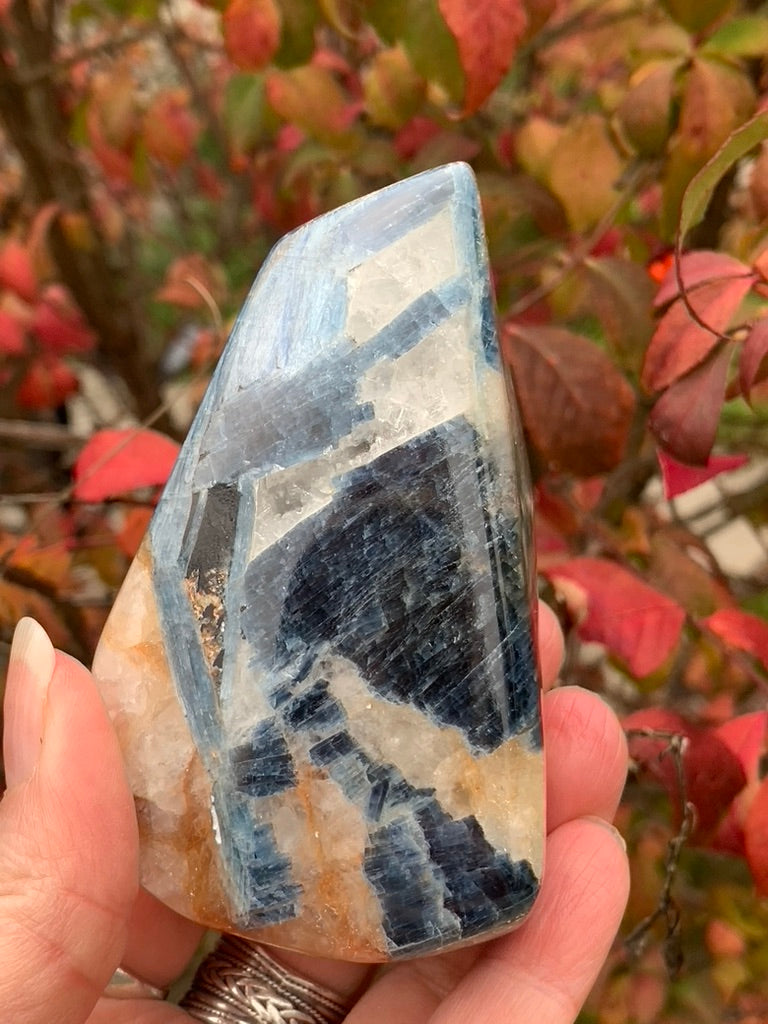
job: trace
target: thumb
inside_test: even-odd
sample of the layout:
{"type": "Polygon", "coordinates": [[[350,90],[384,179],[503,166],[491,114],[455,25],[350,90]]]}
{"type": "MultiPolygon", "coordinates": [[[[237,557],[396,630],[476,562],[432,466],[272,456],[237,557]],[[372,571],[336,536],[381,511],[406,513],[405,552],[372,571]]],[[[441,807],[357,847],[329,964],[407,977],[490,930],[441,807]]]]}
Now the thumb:
{"type": "Polygon", "coordinates": [[[3,1019],[23,1024],[84,1024],[124,953],[128,918],[137,893],[137,836],[132,799],[125,780],[115,736],[89,672],[76,661],[54,650],[44,630],[32,619],[21,620],[13,640],[6,688],[4,750],[8,788],[0,804],[0,1005],[3,1019]]]}

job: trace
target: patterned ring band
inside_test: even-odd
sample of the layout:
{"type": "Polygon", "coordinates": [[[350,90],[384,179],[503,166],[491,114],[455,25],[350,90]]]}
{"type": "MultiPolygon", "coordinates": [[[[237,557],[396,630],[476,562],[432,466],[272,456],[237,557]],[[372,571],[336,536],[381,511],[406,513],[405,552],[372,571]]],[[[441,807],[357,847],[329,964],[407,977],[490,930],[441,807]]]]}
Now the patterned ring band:
{"type": "Polygon", "coordinates": [[[336,994],[287,970],[258,945],[233,936],[225,936],[215,950],[203,961],[187,994],[180,1004],[190,1016],[207,1024],[341,1024],[350,1009],[336,994]]]}

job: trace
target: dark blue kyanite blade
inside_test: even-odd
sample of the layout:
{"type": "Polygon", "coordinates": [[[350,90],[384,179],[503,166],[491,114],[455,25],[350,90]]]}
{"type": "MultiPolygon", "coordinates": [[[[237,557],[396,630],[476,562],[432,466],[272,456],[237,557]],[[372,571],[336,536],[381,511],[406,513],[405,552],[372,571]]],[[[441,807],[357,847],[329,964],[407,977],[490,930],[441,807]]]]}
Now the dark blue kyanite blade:
{"type": "Polygon", "coordinates": [[[477,191],[470,169],[458,164],[427,172],[330,213],[286,237],[274,250],[251,291],[101,641],[94,666],[123,743],[141,822],[144,884],[174,907],[205,923],[315,954],[370,961],[423,953],[487,936],[519,922],[535,899],[541,873],[544,823],[538,684],[532,622],[528,489],[518,428],[508,403],[498,349],[477,191]]]}

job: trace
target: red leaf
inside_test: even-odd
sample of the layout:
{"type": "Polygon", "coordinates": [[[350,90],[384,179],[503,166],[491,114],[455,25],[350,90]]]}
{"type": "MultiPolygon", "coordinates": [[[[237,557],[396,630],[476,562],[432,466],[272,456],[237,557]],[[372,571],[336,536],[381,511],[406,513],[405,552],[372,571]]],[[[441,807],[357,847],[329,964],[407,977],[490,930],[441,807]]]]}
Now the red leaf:
{"type": "Polygon", "coordinates": [[[716,728],[716,734],[739,760],[746,774],[747,784],[728,809],[718,828],[717,833],[712,843],[713,848],[719,851],[745,857],[745,846],[744,827],[750,806],[760,786],[760,768],[766,749],[766,739],[768,735],[768,711],[758,711],[734,717],[716,728]]]}
{"type": "Polygon", "coordinates": [[[498,85],[508,70],[527,24],[526,10],[520,0],[439,0],[440,12],[457,43],[460,60],[465,77],[463,113],[469,114],[477,110],[498,85]]]}
{"type": "Polygon", "coordinates": [[[739,364],[739,376],[740,386],[743,396],[748,399],[753,386],[768,375],[768,364],[766,360],[768,356],[768,318],[761,320],[753,327],[742,345],[739,364]]]}
{"type": "Polygon", "coordinates": [[[611,469],[621,460],[634,410],[634,396],[630,386],[605,353],[587,339],[563,329],[550,327],[525,327],[519,324],[508,324],[504,333],[504,353],[511,366],[525,428],[536,450],[550,465],[581,476],[592,476],[611,469]],[[595,415],[595,400],[600,402],[600,416],[595,415]]]}
{"type": "Polygon", "coordinates": [[[95,433],[81,451],[73,467],[74,485],[74,497],[80,501],[97,502],[123,494],[134,489],[165,484],[178,454],[179,446],[166,436],[150,430],[138,429],[106,430],[95,433]]]}
{"type": "Polygon", "coordinates": [[[660,668],[678,644],[686,613],[679,604],[652,588],[622,567],[607,560],[595,558],[577,558],[552,567],[545,572],[557,588],[559,581],[566,580],[582,588],[586,595],[586,615],[578,629],[583,639],[604,644],[610,652],[622,660],[633,675],[640,678],[660,668]]]}
{"type": "MultiPolygon", "coordinates": [[[[752,277],[750,267],[733,257],[724,253],[708,250],[698,250],[683,254],[680,261],[680,270],[685,289],[689,292],[706,283],[721,281],[728,278],[752,277]]],[[[655,307],[660,307],[679,295],[679,288],[673,262],[663,279],[654,301],[655,307]]]]}
{"type": "MultiPolygon", "coordinates": [[[[682,299],[678,299],[662,317],[647,349],[641,376],[641,383],[648,392],[661,391],[703,361],[718,342],[717,336],[699,326],[691,317],[682,299]]],[[[754,281],[754,276],[707,283],[688,295],[689,302],[701,320],[718,333],[724,333],[754,281]]]]}
{"type": "Polygon", "coordinates": [[[758,893],[763,896],[768,895],[768,779],[765,778],[752,802],[747,815],[744,828],[746,853],[747,859],[758,893]]]}
{"type": "MultiPolygon", "coordinates": [[[[688,741],[682,756],[687,798],[696,808],[696,822],[693,838],[700,842],[709,839],[729,806],[746,784],[746,775],[739,759],[715,732],[697,727],[679,715],[664,709],[644,709],[628,716],[623,720],[624,730],[647,729],[676,733],[685,736],[688,741]]],[[[673,757],[661,754],[669,744],[667,740],[642,737],[631,737],[629,743],[630,755],[644,770],[663,785],[676,805],[679,818],[681,812],[679,787],[673,757]]]]}
{"type": "Polygon", "coordinates": [[[88,352],[94,345],[97,339],[63,287],[56,285],[48,286],[42,299],[34,311],[30,327],[43,349],[59,355],[88,352]]]}
{"type": "Polygon", "coordinates": [[[704,466],[692,466],[679,462],[663,450],[657,452],[662,475],[665,499],[669,500],[698,486],[722,473],[742,467],[749,461],[747,455],[710,456],[704,466]]]}
{"type": "Polygon", "coordinates": [[[421,116],[416,116],[404,125],[395,135],[393,139],[393,145],[396,153],[401,160],[406,161],[413,159],[423,148],[430,141],[441,132],[441,128],[434,120],[421,116]]]}
{"type": "Polygon", "coordinates": [[[761,710],[737,716],[725,722],[714,730],[716,734],[740,760],[748,780],[758,780],[759,776],[761,758],[765,752],[768,735],[768,712],[761,710]]]}
{"type": "Polygon", "coordinates": [[[26,353],[25,332],[18,320],[5,310],[0,310],[0,353],[7,356],[21,356],[26,353]]]}
{"type": "Polygon", "coordinates": [[[280,44],[281,18],[280,11],[274,0],[230,0],[223,15],[223,28],[225,45],[229,57],[236,66],[245,71],[258,71],[268,65],[280,44]]]}
{"type": "Polygon", "coordinates": [[[34,302],[37,294],[37,282],[29,251],[24,245],[13,239],[9,239],[0,250],[0,285],[12,291],[26,302],[34,302]]]}
{"type": "Polygon", "coordinates": [[[54,409],[63,403],[67,397],[76,391],[79,386],[78,378],[60,359],[46,355],[31,364],[21,381],[15,398],[20,406],[30,409],[54,409]]]}
{"type": "Polygon", "coordinates": [[[667,451],[684,463],[707,464],[715,438],[725,392],[726,379],[731,352],[729,346],[723,345],[711,358],[668,388],[656,402],[649,418],[649,425],[655,436],[667,451]]]}
{"type": "Polygon", "coordinates": [[[144,128],[144,140],[148,154],[163,164],[174,169],[186,162],[191,155],[200,131],[199,123],[189,106],[189,97],[184,89],[173,89],[159,94],[154,98],[145,115],[144,128]]]}
{"type": "Polygon", "coordinates": [[[768,670],[768,622],[757,616],[737,608],[723,608],[703,620],[703,625],[727,644],[751,655],[760,661],[765,669],[768,670]]]}

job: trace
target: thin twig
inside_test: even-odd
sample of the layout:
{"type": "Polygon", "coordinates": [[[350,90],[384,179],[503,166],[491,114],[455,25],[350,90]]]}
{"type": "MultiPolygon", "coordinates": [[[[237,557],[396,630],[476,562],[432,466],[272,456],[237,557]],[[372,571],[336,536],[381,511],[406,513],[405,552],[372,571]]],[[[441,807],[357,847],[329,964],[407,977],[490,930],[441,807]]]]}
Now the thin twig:
{"type": "Polygon", "coordinates": [[[651,929],[661,919],[665,920],[664,958],[668,973],[673,979],[678,975],[682,965],[682,953],[680,944],[681,918],[680,911],[672,891],[677,874],[682,851],[695,826],[695,807],[687,798],[684,764],[684,755],[688,738],[680,734],[650,729],[628,729],[627,738],[638,737],[667,741],[667,745],[659,754],[659,759],[670,755],[674,762],[677,786],[683,814],[680,826],[676,834],[669,840],[664,862],[665,876],[655,909],[638,923],[625,939],[625,946],[634,958],[641,955],[647,944],[651,929]]]}
{"type": "Polygon", "coordinates": [[[519,316],[551,293],[561,285],[565,279],[581,265],[607,230],[611,227],[622,208],[636,192],[638,183],[647,172],[647,167],[638,165],[630,174],[625,186],[610,209],[604,214],[590,234],[568,253],[566,260],[551,280],[541,284],[522,296],[507,312],[506,316],[511,319],[519,316]]]}

